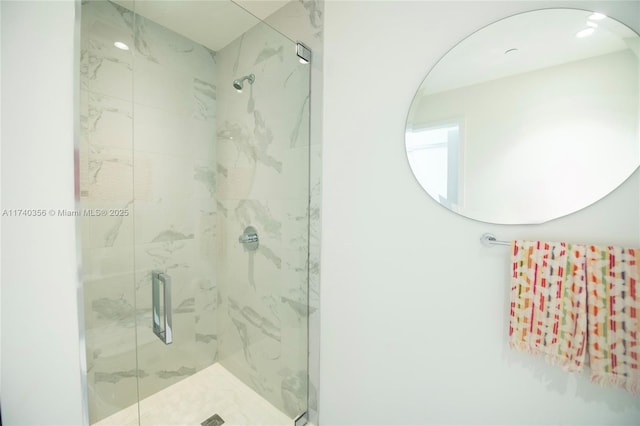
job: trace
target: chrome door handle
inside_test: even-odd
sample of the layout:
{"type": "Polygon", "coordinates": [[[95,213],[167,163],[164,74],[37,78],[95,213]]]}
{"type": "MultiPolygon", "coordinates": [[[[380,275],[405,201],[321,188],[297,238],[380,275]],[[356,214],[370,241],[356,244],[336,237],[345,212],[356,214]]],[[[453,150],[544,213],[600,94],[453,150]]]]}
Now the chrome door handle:
{"type": "Polygon", "coordinates": [[[167,345],[172,343],[172,317],[171,294],[171,279],[169,275],[159,271],[152,271],[152,306],[153,332],[167,345]],[[161,297],[164,303],[164,309],[161,316],[161,305],[160,301],[161,297]],[[160,283],[163,288],[162,294],[160,291],[160,283]]]}

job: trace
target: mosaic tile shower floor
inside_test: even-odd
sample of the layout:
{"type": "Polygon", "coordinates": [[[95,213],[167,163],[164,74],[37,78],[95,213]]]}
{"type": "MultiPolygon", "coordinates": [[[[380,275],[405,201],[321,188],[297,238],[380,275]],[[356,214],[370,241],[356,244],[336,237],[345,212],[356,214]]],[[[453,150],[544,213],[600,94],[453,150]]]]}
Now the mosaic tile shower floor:
{"type": "MultiPolygon", "coordinates": [[[[224,426],[291,426],[294,422],[250,388],[235,377],[219,364],[215,364],[157,393],[146,398],[140,402],[140,425],[158,426],[171,425],[181,425],[198,426],[216,413],[224,420],[224,426]]],[[[138,406],[135,404],[94,424],[94,426],[131,426],[138,425],[138,406]]]]}

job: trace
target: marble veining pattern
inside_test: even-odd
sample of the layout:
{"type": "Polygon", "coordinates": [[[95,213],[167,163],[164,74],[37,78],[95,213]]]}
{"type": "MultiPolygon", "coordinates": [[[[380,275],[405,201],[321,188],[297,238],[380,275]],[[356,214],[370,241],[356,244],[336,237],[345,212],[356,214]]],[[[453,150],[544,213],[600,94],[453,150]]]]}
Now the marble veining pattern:
{"type": "Polygon", "coordinates": [[[299,0],[308,13],[309,18],[309,22],[311,26],[316,32],[315,37],[320,38],[323,26],[323,11],[324,9],[322,0],[299,0]]]}
{"type": "Polygon", "coordinates": [[[284,46],[281,45],[277,47],[266,47],[262,49],[257,56],[253,64],[256,65],[275,57],[282,63],[284,60],[284,46]]]}
{"type": "MultiPolygon", "coordinates": [[[[290,140],[290,147],[293,148],[296,146],[299,140],[299,135],[302,129],[301,128],[304,123],[308,126],[309,114],[309,105],[310,95],[308,94],[304,99],[301,107],[299,107],[299,112],[294,129],[291,133],[290,140]]],[[[309,131],[306,128],[305,131],[309,131]]]]}
{"type": "Polygon", "coordinates": [[[238,73],[242,52],[243,43],[244,43],[245,34],[242,34],[236,42],[237,43],[237,47],[235,50],[235,60],[233,64],[233,74],[234,74],[238,73]]]}
{"type": "MultiPolygon", "coordinates": [[[[127,216],[116,216],[113,222],[113,225],[108,229],[104,235],[104,247],[112,247],[120,234],[120,231],[125,220],[127,216]]],[[[133,204],[133,199],[125,204],[120,206],[117,210],[127,211],[131,211],[133,204]]]]}
{"type": "Polygon", "coordinates": [[[139,370],[130,370],[126,371],[116,371],[107,373],[103,372],[96,372],[94,377],[96,383],[102,382],[114,384],[125,378],[129,378],[146,377],[146,372],[139,370]]]}
{"type": "Polygon", "coordinates": [[[234,123],[226,122],[221,125],[218,135],[218,141],[228,141],[232,143],[237,151],[237,155],[243,155],[248,159],[255,163],[260,163],[272,168],[278,172],[282,172],[282,162],[273,157],[269,152],[269,146],[273,140],[273,136],[259,111],[253,111],[254,122],[252,125],[253,130],[249,130],[249,127],[245,127],[238,123],[234,123]]]}
{"type": "Polygon", "coordinates": [[[240,307],[237,302],[233,298],[229,298],[229,310],[232,317],[240,317],[244,322],[252,325],[256,328],[260,330],[263,335],[271,338],[277,341],[281,341],[280,330],[280,324],[275,324],[267,318],[260,315],[252,308],[248,306],[240,307]]]}
{"type": "Polygon", "coordinates": [[[196,106],[193,117],[202,120],[208,120],[215,119],[216,93],[217,88],[214,84],[195,78],[193,85],[194,97],[196,102],[196,106]]]}
{"type": "Polygon", "coordinates": [[[257,200],[241,200],[234,210],[235,215],[238,220],[248,223],[251,222],[257,222],[261,224],[261,229],[272,237],[279,238],[281,234],[282,223],[276,218],[272,214],[266,205],[257,200]]]}

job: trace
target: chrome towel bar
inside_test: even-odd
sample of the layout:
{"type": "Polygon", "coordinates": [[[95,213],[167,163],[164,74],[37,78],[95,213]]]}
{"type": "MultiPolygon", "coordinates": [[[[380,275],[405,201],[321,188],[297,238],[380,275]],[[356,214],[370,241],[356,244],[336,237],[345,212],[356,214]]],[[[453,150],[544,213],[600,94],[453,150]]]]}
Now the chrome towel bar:
{"type": "Polygon", "coordinates": [[[489,233],[484,233],[480,239],[481,242],[484,246],[489,247],[496,245],[510,246],[511,242],[507,241],[497,240],[495,236],[494,235],[489,233]]]}

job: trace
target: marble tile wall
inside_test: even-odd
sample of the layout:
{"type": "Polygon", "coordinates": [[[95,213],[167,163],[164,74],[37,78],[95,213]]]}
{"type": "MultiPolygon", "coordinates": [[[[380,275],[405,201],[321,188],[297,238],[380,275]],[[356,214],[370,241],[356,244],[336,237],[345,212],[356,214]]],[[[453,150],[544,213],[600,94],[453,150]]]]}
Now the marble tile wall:
{"type": "Polygon", "coordinates": [[[218,348],[215,315],[218,299],[215,275],[215,246],[217,205],[215,200],[216,68],[214,52],[110,2],[92,1],[82,4],[81,68],[81,109],[82,131],[80,155],[81,204],[84,209],[121,209],[125,216],[82,217],[85,310],[90,414],[93,423],[216,362],[218,348]],[[174,343],[166,346],[152,333],[151,326],[151,270],[163,270],[173,278],[174,343]],[[115,40],[124,42],[132,48],[127,53],[112,46],[115,40]]]}
{"type": "Polygon", "coordinates": [[[218,141],[217,164],[217,182],[219,230],[218,248],[220,304],[219,317],[219,357],[221,364],[289,416],[294,417],[307,410],[307,362],[309,174],[309,83],[310,70],[308,65],[301,65],[295,56],[294,43],[264,24],[259,24],[218,52],[218,100],[222,107],[217,116],[218,141]],[[256,251],[246,251],[238,241],[238,237],[248,225],[254,226],[259,233],[260,245],[256,251]],[[255,75],[255,82],[240,93],[234,90],[231,83],[235,79],[251,73],[255,75]]]}

